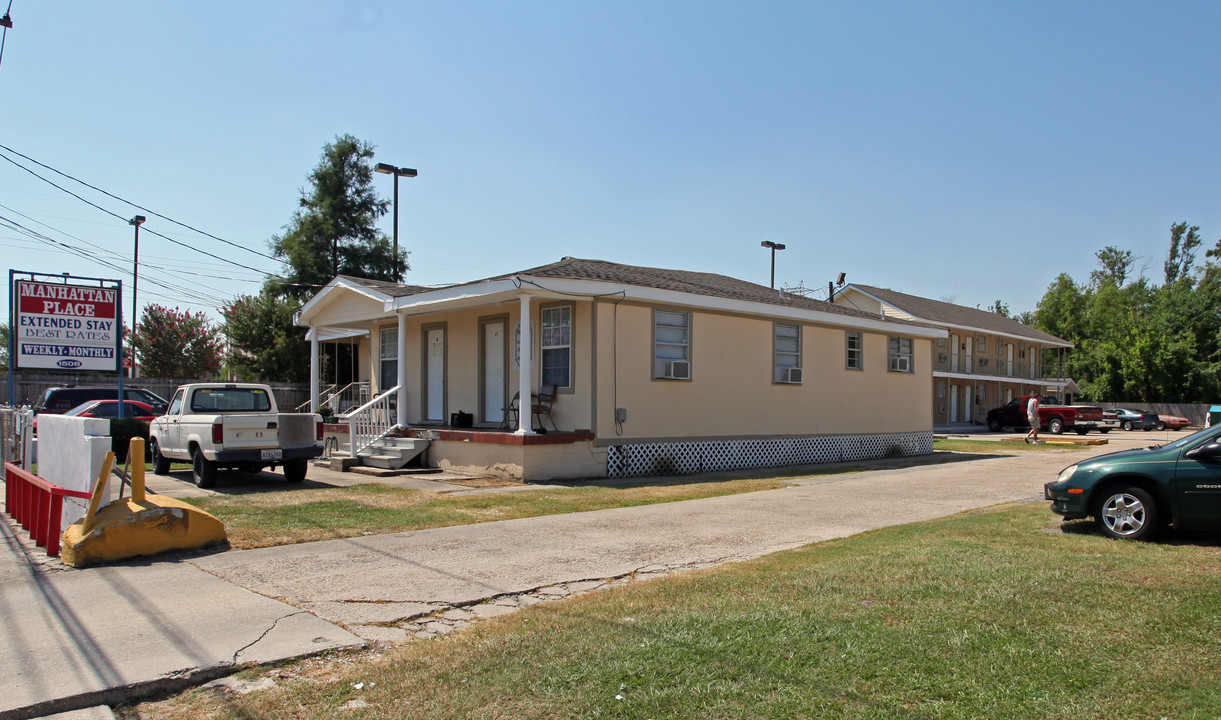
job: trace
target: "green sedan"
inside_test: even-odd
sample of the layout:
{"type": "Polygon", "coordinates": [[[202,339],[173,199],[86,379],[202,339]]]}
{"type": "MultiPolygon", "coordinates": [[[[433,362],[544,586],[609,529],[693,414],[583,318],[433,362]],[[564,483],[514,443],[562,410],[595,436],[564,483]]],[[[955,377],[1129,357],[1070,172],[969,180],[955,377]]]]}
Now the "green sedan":
{"type": "Polygon", "coordinates": [[[1045,498],[1052,501],[1051,510],[1067,519],[1078,519],[1093,516],[1102,533],[1112,538],[1148,539],[1167,523],[1178,529],[1221,528],[1221,426],[1214,426],[1168,444],[1107,454],[1089,459],[1065,468],[1054,481],[1045,484],[1045,498]]]}

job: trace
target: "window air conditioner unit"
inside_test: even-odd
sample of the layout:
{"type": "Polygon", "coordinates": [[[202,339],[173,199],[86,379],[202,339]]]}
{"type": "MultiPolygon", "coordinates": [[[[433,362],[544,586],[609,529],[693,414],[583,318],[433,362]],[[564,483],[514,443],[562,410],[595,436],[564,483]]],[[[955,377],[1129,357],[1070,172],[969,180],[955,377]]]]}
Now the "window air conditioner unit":
{"type": "Polygon", "coordinates": [[[780,382],[785,383],[800,384],[802,381],[802,368],[798,367],[781,368],[780,382]]]}
{"type": "Polygon", "coordinates": [[[668,379],[690,379],[690,365],[688,361],[666,361],[663,365],[663,370],[662,377],[668,379]]]}
{"type": "Polygon", "coordinates": [[[978,362],[981,367],[985,367],[988,366],[989,362],[990,361],[986,358],[980,358],[978,362]]]}

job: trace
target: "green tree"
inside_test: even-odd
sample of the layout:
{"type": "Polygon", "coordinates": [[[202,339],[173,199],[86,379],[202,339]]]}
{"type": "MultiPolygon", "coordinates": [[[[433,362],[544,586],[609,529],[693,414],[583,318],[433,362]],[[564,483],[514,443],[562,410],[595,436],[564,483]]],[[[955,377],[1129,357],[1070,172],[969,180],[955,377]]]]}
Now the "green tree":
{"type": "Polygon", "coordinates": [[[999,299],[997,299],[991,304],[985,310],[1002,316],[1008,318],[1012,317],[1010,311],[1008,304],[999,299]]]}
{"type": "Polygon", "coordinates": [[[1198,270],[1194,264],[1199,242],[1199,228],[1179,223],[1172,225],[1163,286],[1154,286],[1143,276],[1129,282],[1134,259],[1130,252],[1110,246],[1096,253],[1100,266],[1090,274],[1090,284],[1082,286],[1064,273],[1049,286],[1034,315],[1034,326],[1075,343],[1075,347],[1066,351],[1066,371],[1082,389],[1082,399],[1122,402],[1211,402],[1221,394],[1221,241],[1207,253],[1204,267],[1198,270]]]}
{"type": "MultiPolygon", "coordinates": [[[[288,269],[281,282],[274,284],[275,293],[304,300],[336,276],[341,274],[397,282],[402,279],[395,272],[395,252],[390,239],[374,225],[388,211],[389,201],[378,196],[373,187],[371,162],[375,147],[348,135],[342,135],[324,146],[322,158],[309,177],[309,190],[302,190],[298,208],[285,228],[285,233],[272,237],[270,244],[273,254],[287,263],[288,269]]],[[[406,269],[405,256],[400,250],[397,267],[406,269]]]]}
{"type": "Polygon", "coordinates": [[[1092,285],[1096,287],[1108,281],[1114,283],[1118,288],[1123,286],[1136,260],[1131,251],[1121,250],[1113,246],[1108,246],[1094,254],[1099,262],[1099,269],[1091,272],[1090,280],[1092,285]]]}
{"type": "Polygon", "coordinates": [[[218,330],[212,326],[203,312],[190,313],[153,304],[146,306],[136,332],[129,335],[142,374],[146,376],[169,378],[206,378],[219,371],[224,355],[222,339],[218,330]]]}
{"type": "Polygon", "coordinates": [[[259,294],[240,296],[221,310],[225,319],[224,330],[229,342],[229,367],[246,380],[305,382],[309,376],[309,347],[305,339],[306,328],[294,326],[293,317],[299,305],[296,301],[276,294],[268,284],[259,294]]]}
{"type": "Polygon", "coordinates": [[[1166,285],[1171,285],[1179,280],[1188,278],[1194,265],[1196,251],[1200,243],[1199,226],[1188,227],[1185,221],[1171,226],[1171,235],[1170,246],[1167,260],[1164,265],[1164,275],[1166,285]]]}
{"type": "Polygon", "coordinates": [[[7,368],[9,364],[10,336],[9,323],[0,323],[0,358],[3,358],[3,365],[7,368]]]}

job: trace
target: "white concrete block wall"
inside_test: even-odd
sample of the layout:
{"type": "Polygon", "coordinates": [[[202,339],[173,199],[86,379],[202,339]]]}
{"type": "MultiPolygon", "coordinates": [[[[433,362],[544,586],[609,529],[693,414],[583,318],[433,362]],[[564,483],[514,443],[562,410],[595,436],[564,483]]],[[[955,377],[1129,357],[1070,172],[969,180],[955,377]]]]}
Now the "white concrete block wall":
{"type": "MultiPolygon", "coordinates": [[[[69,417],[53,414],[40,414],[38,418],[38,476],[63,488],[91,493],[102,468],[106,453],[111,449],[110,421],[106,419],[69,417]]],[[[88,500],[65,497],[62,527],[66,527],[83,516],[88,506],[88,500]]],[[[108,505],[115,486],[109,479],[98,508],[108,505]]]]}

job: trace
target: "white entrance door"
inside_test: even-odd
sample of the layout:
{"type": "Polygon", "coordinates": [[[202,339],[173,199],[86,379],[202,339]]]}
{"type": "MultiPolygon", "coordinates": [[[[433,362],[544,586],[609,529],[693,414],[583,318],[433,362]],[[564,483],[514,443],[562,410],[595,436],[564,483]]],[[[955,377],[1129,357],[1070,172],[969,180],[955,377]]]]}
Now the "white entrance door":
{"type": "Polygon", "coordinates": [[[426,344],[427,351],[426,374],[426,386],[427,396],[425,420],[430,421],[444,421],[445,355],[445,330],[441,328],[434,328],[427,331],[426,344]]]}
{"type": "Polygon", "coordinates": [[[1014,373],[1014,346],[1010,343],[1006,343],[1006,350],[1007,374],[1008,377],[1013,377],[1014,373]]]}
{"type": "Polygon", "coordinates": [[[968,337],[965,341],[965,372],[969,373],[973,373],[973,337],[968,337]]]}
{"type": "Polygon", "coordinates": [[[950,341],[951,343],[950,368],[951,372],[959,372],[959,360],[960,340],[959,335],[951,335],[950,341]]]}
{"type": "MultiPolygon", "coordinates": [[[[963,420],[968,423],[972,422],[973,410],[974,405],[973,398],[974,388],[970,386],[964,394],[964,398],[963,420]]],[[[968,338],[968,344],[970,341],[968,338]]]]}
{"type": "Polygon", "coordinates": [[[502,423],[504,414],[506,379],[506,323],[502,321],[490,321],[483,324],[483,386],[482,390],[483,404],[482,421],[488,423],[502,423]]]}
{"type": "Polygon", "coordinates": [[[949,420],[952,424],[958,422],[959,390],[959,386],[951,384],[950,389],[950,415],[949,420]]]}

